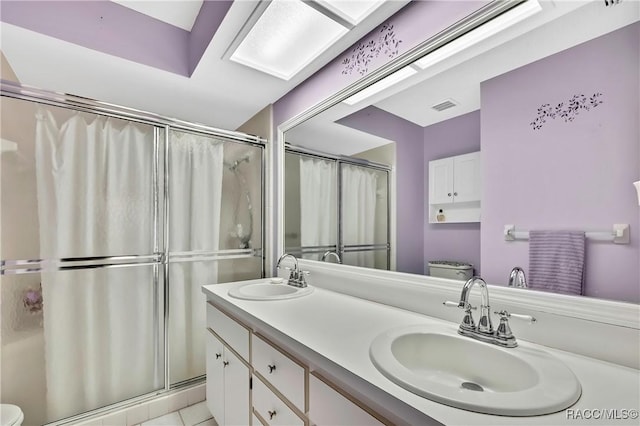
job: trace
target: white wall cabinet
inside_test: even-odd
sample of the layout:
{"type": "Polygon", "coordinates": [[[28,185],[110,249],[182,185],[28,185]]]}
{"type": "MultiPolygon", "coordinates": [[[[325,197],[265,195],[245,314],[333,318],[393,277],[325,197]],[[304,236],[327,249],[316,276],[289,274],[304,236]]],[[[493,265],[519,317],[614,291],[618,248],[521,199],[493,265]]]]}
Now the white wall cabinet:
{"type": "Polygon", "coordinates": [[[429,162],[429,223],[479,222],[482,186],[481,181],[481,168],[480,151],[467,154],[435,160],[429,162]],[[440,213],[444,218],[437,218],[440,213]]]}

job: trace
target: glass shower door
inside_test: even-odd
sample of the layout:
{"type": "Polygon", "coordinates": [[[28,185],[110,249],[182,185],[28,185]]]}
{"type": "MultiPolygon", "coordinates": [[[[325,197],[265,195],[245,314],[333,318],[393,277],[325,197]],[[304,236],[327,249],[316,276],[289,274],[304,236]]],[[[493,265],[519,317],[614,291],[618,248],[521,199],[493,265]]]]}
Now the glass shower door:
{"type": "Polygon", "coordinates": [[[169,271],[167,285],[169,308],[168,324],[169,336],[169,383],[174,386],[205,375],[205,357],[206,299],[200,288],[203,285],[263,277],[262,246],[262,147],[239,143],[202,133],[172,130],[169,133],[168,158],[168,221],[169,227],[167,253],[169,271]]]}
{"type": "Polygon", "coordinates": [[[287,152],[285,156],[285,251],[301,258],[315,260],[321,260],[323,255],[327,250],[337,252],[338,231],[337,227],[338,203],[337,164],[335,160],[322,158],[311,155],[287,152]]]}
{"type": "Polygon", "coordinates": [[[388,218],[389,206],[388,171],[367,166],[340,163],[341,195],[340,211],[341,247],[343,264],[380,269],[389,269],[389,227],[388,218]]]}
{"type": "Polygon", "coordinates": [[[154,195],[155,170],[154,163],[155,128],[150,125],[2,96],[1,210],[2,306],[2,403],[13,403],[23,408],[26,424],[40,424],[55,421],[164,388],[162,336],[158,327],[162,302],[159,284],[162,272],[158,265],[154,195]]]}

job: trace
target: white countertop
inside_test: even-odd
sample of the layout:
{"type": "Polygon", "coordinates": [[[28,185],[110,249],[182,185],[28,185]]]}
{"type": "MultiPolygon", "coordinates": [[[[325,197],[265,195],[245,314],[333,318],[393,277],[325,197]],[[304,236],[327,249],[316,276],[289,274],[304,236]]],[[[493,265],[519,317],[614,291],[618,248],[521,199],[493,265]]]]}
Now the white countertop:
{"type": "Polygon", "coordinates": [[[574,372],[582,386],[582,396],[570,409],[575,417],[582,415],[580,419],[571,418],[566,410],[554,414],[530,417],[510,417],[482,414],[459,409],[434,402],[405,390],[384,377],[372,364],[369,357],[369,347],[374,338],[384,331],[395,327],[420,324],[439,324],[448,326],[454,334],[459,325],[415,313],[318,288],[309,295],[295,299],[276,301],[255,301],[235,299],[227,294],[231,288],[262,280],[202,286],[207,298],[231,313],[266,332],[265,327],[285,336],[292,342],[343,368],[377,388],[439,422],[449,425],[496,425],[621,424],[640,424],[637,415],[640,404],[640,371],[633,369],[526,342],[519,340],[520,347],[533,347],[547,351],[562,361],[574,372]],[[603,413],[594,410],[615,410],[607,413],[614,418],[601,417],[603,413]],[[626,418],[629,410],[635,410],[636,418],[626,418]]]}

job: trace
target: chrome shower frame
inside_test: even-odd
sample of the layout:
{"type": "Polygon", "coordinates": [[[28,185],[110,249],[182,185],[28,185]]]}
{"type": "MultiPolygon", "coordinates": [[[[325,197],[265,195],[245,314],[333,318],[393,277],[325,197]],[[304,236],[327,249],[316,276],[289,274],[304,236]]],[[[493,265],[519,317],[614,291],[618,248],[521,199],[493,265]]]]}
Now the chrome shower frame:
{"type": "Polygon", "coordinates": [[[180,262],[213,261],[259,257],[261,261],[261,276],[265,277],[265,233],[266,199],[265,194],[266,170],[266,139],[256,136],[195,123],[73,95],[58,93],[27,86],[0,79],[0,96],[109,117],[151,126],[153,130],[152,190],[153,216],[153,253],[137,255],[126,255],[49,259],[0,260],[0,275],[6,275],[87,269],[145,266],[153,266],[154,310],[154,332],[156,341],[154,356],[155,372],[161,372],[164,377],[164,386],[146,394],[50,423],[51,425],[74,424],[90,417],[101,415],[146,401],[154,398],[204,381],[205,375],[171,384],[170,380],[169,299],[169,264],[180,262]],[[169,160],[169,136],[172,129],[220,139],[224,142],[240,143],[260,148],[261,161],[260,186],[261,220],[260,248],[250,249],[233,249],[210,251],[169,252],[169,241],[170,198],[169,189],[170,173],[169,160]],[[159,311],[161,293],[163,306],[163,316],[159,311]],[[160,278],[161,268],[164,274],[160,278]]]}
{"type": "Polygon", "coordinates": [[[386,250],[387,258],[386,262],[387,270],[391,270],[391,228],[390,224],[391,204],[390,198],[391,192],[391,167],[385,164],[373,162],[358,158],[339,155],[334,155],[314,150],[285,143],[285,162],[286,160],[286,154],[292,154],[336,162],[337,168],[337,210],[336,245],[330,245],[295,247],[285,247],[284,251],[297,255],[308,254],[323,253],[329,250],[335,250],[344,263],[344,254],[352,252],[379,251],[386,250]],[[386,209],[387,218],[386,235],[386,243],[377,244],[351,245],[344,244],[342,231],[343,227],[342,220],[342,195],[343,191],[342,184],[342,164],[357,166],[385,173],[386,177],[387,204],[386,209]]]}

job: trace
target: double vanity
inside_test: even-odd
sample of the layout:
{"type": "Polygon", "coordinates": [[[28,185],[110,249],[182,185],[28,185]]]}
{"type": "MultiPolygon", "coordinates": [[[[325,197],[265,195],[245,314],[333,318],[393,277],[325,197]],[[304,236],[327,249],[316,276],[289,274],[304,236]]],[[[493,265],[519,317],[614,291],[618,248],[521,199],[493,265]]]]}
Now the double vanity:
{"type": "MultiPolygon", "coordinates": [[[[261,279],[249,281],[203,286],[207,299],[207,402],[219,424],[250,423],[256,425],[325,424],[576,424],[587,412],[593,423],[638,424],[632,415],[639,405],[638,370],[519,340],[508,348],[500,342],[488,343],[462,332],[468,325],[467,316],[473,308],[461,299],[459,315],[462,325],[325,289],[320,279],[307,286],[291,286],[283,279],[261,279]],[[593,419],[593,409],[610,409],[611,420],[593,419]]],[[[507,322],[507,314],[503,312],[500,326],[492,331],[493,335],[507,322]]],[[[460,292],[463,282],[451,282],[460,292]]]]}

